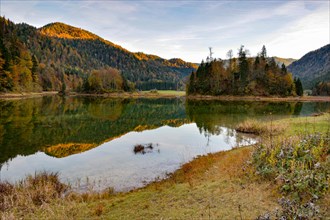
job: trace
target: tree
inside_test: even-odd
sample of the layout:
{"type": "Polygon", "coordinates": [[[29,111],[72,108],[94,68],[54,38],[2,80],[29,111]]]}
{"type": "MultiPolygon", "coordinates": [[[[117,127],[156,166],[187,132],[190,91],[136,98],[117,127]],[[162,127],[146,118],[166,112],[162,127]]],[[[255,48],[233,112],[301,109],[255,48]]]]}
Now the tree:
{"type": "Polygon", "coordinates": [[[233,57],[233,51],[231,48],[227,53],[226,55],[229,60],[231,60],[233,57]]]}
{"type": "Polygon", "coordinates": [[[38,80],[38,71],[37,73],[38,69],[38,65],[39,67],[38,61],[35,55],[33,55],[32,58],[32,65],[33,63],[31,71],[32,75],[32,78],[33,82],[37,82],[38,80]]]}
{"type": "Polygon", "coordinates": [[[244,87],[246,83],[248,75],[249,69],[249,67],[246,55],[247,55],[246,50],[244,50],[244,45],[242,45],[239,50],[238,55],[239,64],[239,69],[240,79],[242,83],[243,88],[244,87]]]}
{"type": "Polygon", "coordinates": [[[233,55],[233,51],[230,49],[227,53],[226,55],[228,59],[229,63],[228,68],[231,73],[232,67],[232,61],[233,55]]]}
{"type": "Polygon", "coordinates": [[[267,51],[265,46],[264,44],[260,53],[260,56],[264,61],[267,57],[267,51]]]}
{"type": "Polygon", "coordinates": [[[287,72],[287,70],[285,64],[283,63],[281,67],[281,72],[284,76],[287,72]]]}
{"type": "Polygon", "coordinates": [[[294,81],[295,86],[296,90],[296,94],[299,96],[302,96],[303,94],[303,89],[302,84],[299,78],[295,78],[294,81]]]}
{"type": "Polygon", "coordinates": [[[63,94],[63,96],[66,95],[66,84],[63,80],[61,90],[60,92],[62,96],[63,94]]]}

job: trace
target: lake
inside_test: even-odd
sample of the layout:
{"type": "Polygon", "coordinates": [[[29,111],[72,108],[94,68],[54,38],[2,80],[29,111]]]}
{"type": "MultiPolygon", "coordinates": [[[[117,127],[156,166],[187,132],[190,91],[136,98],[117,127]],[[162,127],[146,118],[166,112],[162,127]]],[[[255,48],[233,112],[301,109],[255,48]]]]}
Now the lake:
{"type": "Polygon", "coordinates": [[[117,191],[124,191],[143,186],[152,181],[163,178],[177,169],[183,164],[198,156],[255,143],[255,138],[241,133],[237,133],[234,129],[237,124],[247,119],[253,118],[260,121],[289,117],[307,116],[313,113],[330,110],[330,102],[252,102],[230,101],[196,101],[181,99],[115,99],[95,97],[68,97],[48,96],[46,97],[17,100],[0,100],[0,177],[2,181],[14,182],[23,178],[27,175],[42,171],[59,172],[61,181],[72,185],[73,189],[85,191],[91,187],[95,190],[101,190],[110,187],[117,191]],[[136,145],[145,147],[144,151],[133,152],[136,145]]]}

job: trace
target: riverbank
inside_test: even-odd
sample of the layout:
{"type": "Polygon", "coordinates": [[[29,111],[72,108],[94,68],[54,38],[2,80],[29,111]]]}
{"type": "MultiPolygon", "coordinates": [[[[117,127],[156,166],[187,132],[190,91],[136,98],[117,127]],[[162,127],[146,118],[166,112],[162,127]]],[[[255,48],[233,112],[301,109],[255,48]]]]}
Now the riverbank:
{"type": "Polygon", "coordinates": [[[233,101],[260,101],[289,102],[330,102],[330,96],[305,96],[299,97],[301,96],[293,97],[276,97],[256,96],[218,96],[198,95],[190,95],[185,97],[188,99],[193,100],[212,100],[233,101]]]}
{"type": "Polygon", "coordinates": [[[185,97],[185,91],[164,90],[163,90],[157,90],[153,91],[149,91],[129,92],[117,92],[111,93],[97,94],[77,93],[73,93],[69,95],[76,96],[87,96],[91,97],[120,98],[178,98],[185,97]]]}
{"type": "MultiPolygon", "coordinates": [[[[133,219],[158,219],[162,218],[169,219],[190,219],[194,218],[219,219],[254,219],[259,216],[273,211],[281,206],[276,202],[282,196],[278,180],[264,178],[256,173],[252,156],[256,149],[261,149],[256,145],[208,155],[199,157],[184,165],[167,179],[152,183],[143,188],[134,190],[130,192],[114,194],[111,189],[101,193],[89,192],[84,194],[68,193],[63,197],[63,187],[51,174],[49,179],[45,177],[31,178],[26,184],[9,187],[0,184],[0,199],[0,212],[2,219],[14,218],[43,219],[75,219],[88,218],[133,219]],[[8,195],[13,192],[13,197],[8,195]]],[[[278,141],[286,140],[296,135],[317,133],[326,134],[329,130],[330,115],[327,113],[316,116],[284,119],[270,122],[264,126],[272,131],[277,124],[284,127],[277,136],[272,132],[265,132],[262,138],[279,147],[278,141]]],[[[328,188],[324,188],[326,192],[325,196],[317,201],[323,216],[329,216],[330,201],[328,188]]],[[[324,159],[323,153],[326,153],[325,160],[329,155],[324,151],[312,151],[324,159]]],[[[270,158],[266,159],[272,163],[275,154],[270,154],[270,158]]],[[[318,164],[317,160],[312,162],[318,164]]],[[[318,173],[318,168],[314,171],[318,173]]]]}
{"type": "Polygon", "coordinates": [[[35,92],[27,93],[29,92],[15,93],[0,93],[0,99],[14,99],[31,98],[40,97],[44,96],[57,95],[58,93],[58,91],[46,91],[42,92],[35,92]]]}
{"type": "MultiPolygon", "coordinates": [[[[154,91],[125,92],[118,92],[98,94],[80,93],[70,93],[66,95],[71,96],[78,96],[93,97],[116,98],[185,98],[191,100],[210,100],[233,101],[258,101],[281,102],[330,102],[330,96],[313,96],[291,97],[275,97],[253,96],[218,96],[196,95],[192,95],[186,96],[185,91],[163,90],[156,90],[154,91]]],[[[29,93],[0,93],[0,99],[14,99],[31,98],[52,95],[56,95],[59,93],[56,91],[49,91],[51,92],[29,93]]]]}

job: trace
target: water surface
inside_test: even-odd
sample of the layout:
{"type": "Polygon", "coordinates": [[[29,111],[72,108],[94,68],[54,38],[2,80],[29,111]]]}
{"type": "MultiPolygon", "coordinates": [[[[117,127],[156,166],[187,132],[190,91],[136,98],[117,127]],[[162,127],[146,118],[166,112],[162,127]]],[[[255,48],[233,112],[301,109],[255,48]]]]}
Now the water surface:
{"type": "Polygon", "coordinates": [[[204,101],[186,101],[182,99],[116,99],[71,97],[63,98],[54,96],[31,99],[10,101],[0,101],[0,179],[13,182],[23,178],[28,174],[33,174],[37,171],[55,171],[60,173],[61,180],[72,184],[84,190],[88,184],[94,185],[95,189],[101,189],[112,187],[119,192],[142,186],[151,181],[163,177],[179,168],[181,164],[191,160],[196,156],[229,149],[239,146],[254,143],[254,138],[235,132],[234,128],[237,124],[248,118],[254,118],[258,120],[268,120],[278,118],[303,116],[330,109],[330,103],[268,102],[244,102],[204,101]],[[136,144],[147,146],[152,143],[153,149],[148,149],[146,153],[134,153],[133,149],[136,144]]]}

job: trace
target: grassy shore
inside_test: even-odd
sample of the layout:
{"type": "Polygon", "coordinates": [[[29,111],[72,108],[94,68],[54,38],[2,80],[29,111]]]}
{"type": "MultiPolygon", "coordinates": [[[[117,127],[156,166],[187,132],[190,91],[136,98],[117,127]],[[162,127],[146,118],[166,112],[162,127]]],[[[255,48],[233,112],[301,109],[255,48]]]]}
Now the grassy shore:
{"type": "MultiPolygon", "coordinates": [[[[329,130],[330,114],[326,113],[317,116],[298,118],[283,119],[262,124],[258,129],[261,139],[260,143],[254,146],[240,148],[199,157],[184,165],[167,179],[159,182],[154,182],[143,188],[124,193],[114,193],[110,190],[101,193],[89,192],[84,194],[70,193],[65,193],[66,187],[59,183],[53,176],[49,178],[40,176],[30,177],[16,185],[0,184],[0,211],[2,219],[18,218],[23,217],[29,219],[70,219],[93,218],[120,219],[254,219],[259,216],[276,215],[275,211],[277,207],[281,216],[298,216],[297,212],[319,212],[314,214],[323,218],[330,216],[329,190],[328,186],[329,180],[329,130]],[[304,208],[307,203],[312,207],[321,207],[317,210],[304,208]],[[276,133],[271,131],[277,126],[281,128],[276,133]],[[296,175],[303,175],[302,177],[295,182],[296,175]],[[298,196],[294,193],[298,188],[301,192],[298,196]],[[297,174],[291,175],[295,169],[297,174]],[[279,198],[283,199],[278,203],[279,198]],[[305,136],[314,138],[309,139],[305,136]]],[[[245,131],[249,131],[249,127],[252,123],[243,122],[241,126],[246,125],[245,131]]]]}
{"type": "Polygon", "coordinates": [[[190,95],[185,97],[188,99],[195,100],[213,100],[234,101],[268,101],[287,102],[285,101],[294,102],[330,102],[330,96],[306,96],[298,97],[300,96],[294,97],[290,96],[290,97],[262,96],[226,96],[228,95],[218,96],[198,95],[190,95]]]}
{"type": "Polygon", "coordinates": [[[185,91],[165,90],[152,90],[150,91],[128,92],[118,92],[99,94],[89,94],[77,93],[73,93],[70,95],[84,96],[101,97],[120,98],[170,98],[185,97],[185,91]]]}
{"type": "Polygon", "coordinates": [[[37,97],[53,95],[57,95],[59,93],[56,91],[51,91],[47,92],[45,91],[43,92],[31,92],[13,93],[0,93],[0,99],[16,99],[29,98],[33,98],[37,97]]]}
{"type": "MultiPolygon", "coordinates": [[[[228,95],[220,96],[194,95],[187,96],[185,91],[165,90],[152,90],[150,91],[128,92],[118,92],[97,94],[75,93],[75,92],[67,94],[70,96],[86,96],[99,97],[122,98],[169,98],[184,97],[191,100],[212,100],[235,101],[261,101],[284,102],[330,102],[330,96],[313,96],[291,97],[276,97],[254,96],[226,96],[228,95]]],[[[13,99],[30,98],[43,96],[50,95],[55,95],[59,93],[56,91],[50,91],[52,92],[28,93],[0,93],[0,99],[13,99]]]]}

